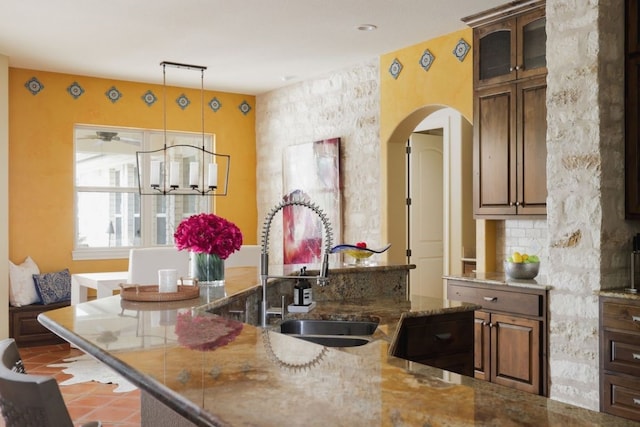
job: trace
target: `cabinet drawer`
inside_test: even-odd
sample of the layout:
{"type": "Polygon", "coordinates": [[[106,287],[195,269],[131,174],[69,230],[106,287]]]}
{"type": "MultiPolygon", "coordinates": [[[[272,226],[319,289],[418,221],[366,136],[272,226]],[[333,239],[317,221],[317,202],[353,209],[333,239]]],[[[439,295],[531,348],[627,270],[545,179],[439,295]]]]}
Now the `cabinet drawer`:
{"type": "Polygon", "coordinates": [[[631,331],[640,333],[640,305],[634,305],[611,302],[604,302],[602,308],[603,324],[604,328],[631,331]]]}
{"type": "Polygon", "coordinates": [[[477,304],[481,305],[484,310],[495,311],[499,311],[537,317],[543,315],[543,301],[540,295],[508,291],[496,289],[463,286],[459,285],[449,284],[447,288],[447,299],[477,304]]]}
{"type": "Polygon", "coordinates": [[[640,335],[607,331],[604,334],[605,353],[604,358],[604,369],[624,373],[640,376],[640,335]]]}
{"type": "Polygon", "coordinates": [[[418,360],[464,352],[472,355],[473,349],[473,312],[467,312],[415,318],[406,318],[403,323],[402,330],[403,340],[406,344],[403,357],[410,360],[418,360]]]}
{"type": "Polygon", "coordinates": [[[631,378],[605,374],[603,380],[604,393],[603,394],[602,410],[608,413],[638,421],[640,421],[640,379],[631,378]]]}

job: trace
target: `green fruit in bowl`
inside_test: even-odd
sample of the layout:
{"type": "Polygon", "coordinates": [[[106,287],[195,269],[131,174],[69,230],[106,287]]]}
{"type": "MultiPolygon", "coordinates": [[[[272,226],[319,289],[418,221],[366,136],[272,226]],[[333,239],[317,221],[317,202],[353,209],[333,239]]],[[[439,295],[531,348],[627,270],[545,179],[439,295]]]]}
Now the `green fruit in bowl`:
{"type": "Polygon", "coordinates": [[[528,261],[532,263],[536,263],[540,262],[539,259],[539,257],[535,255],[530,255],[528,259],[528,261]]]}

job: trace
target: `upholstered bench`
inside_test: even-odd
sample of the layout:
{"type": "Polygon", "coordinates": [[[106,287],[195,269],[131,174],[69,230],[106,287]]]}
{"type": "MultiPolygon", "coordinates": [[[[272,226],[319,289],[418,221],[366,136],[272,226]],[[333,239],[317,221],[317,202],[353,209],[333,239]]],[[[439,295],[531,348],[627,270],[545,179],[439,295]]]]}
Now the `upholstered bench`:
{"type": "Polygon", "coordinates": [[[37,317],[40,313],[51,310],[68,306],[70,305],[70,301],[64,301],[45,305],[41,304],[34,304],[18,307],[9,306],[9,319],[10,337],[14,339],[19,347],[26,347],[56,344],[63,343],[65,341],[44,327],[37,321],[37,317]]]}

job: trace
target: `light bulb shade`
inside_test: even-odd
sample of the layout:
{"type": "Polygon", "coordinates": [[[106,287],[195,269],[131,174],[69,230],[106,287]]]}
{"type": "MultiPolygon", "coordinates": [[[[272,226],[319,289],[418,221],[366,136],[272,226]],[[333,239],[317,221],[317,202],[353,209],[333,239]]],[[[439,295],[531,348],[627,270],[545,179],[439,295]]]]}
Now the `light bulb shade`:
{"type": "Polygon", "coordinates": [[[157,150],[136,152],[138,186],[140,195],[195,195],[226,196],[228,191],[228,182],[230,163],[230,156],[225,154],[217,154],[199,146],[179,144],[165,147],[157,150]]]}

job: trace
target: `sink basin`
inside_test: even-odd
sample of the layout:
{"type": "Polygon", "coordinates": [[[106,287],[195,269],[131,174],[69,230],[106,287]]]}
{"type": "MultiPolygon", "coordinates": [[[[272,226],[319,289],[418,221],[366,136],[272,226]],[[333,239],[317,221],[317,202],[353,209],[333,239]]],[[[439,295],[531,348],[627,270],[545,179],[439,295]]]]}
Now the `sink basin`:
{"type": "Polygon", "coordinates": [[[367,339],[363,338],[340,336],[319,336],[297,335],[290,335],[303,340],[311,342],[322,345],[328,347],[352,347],[361,346],[371,342],[367,339]]]}
{"type": "Polygon", "coordinates": [[[374,333],[378,325],[376,322],[360,321],[320,320],[296,319],[284,321],[280,327],[280,332],[301,339],[329,347],[351,347],[364,345],[371,341],[369,337],[374,333]]]}
{"type": "Polygon", "coordinates": [[[337,336],[352,335],[365,336],[372,335],[375,331],[378,325],[376,322],[360,321],[323,320],[295,319],[284,321],[281,325],[281,332],[286,334],[309,335],[326,335],[337,336]]]}

